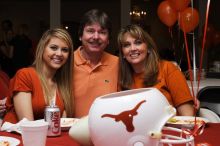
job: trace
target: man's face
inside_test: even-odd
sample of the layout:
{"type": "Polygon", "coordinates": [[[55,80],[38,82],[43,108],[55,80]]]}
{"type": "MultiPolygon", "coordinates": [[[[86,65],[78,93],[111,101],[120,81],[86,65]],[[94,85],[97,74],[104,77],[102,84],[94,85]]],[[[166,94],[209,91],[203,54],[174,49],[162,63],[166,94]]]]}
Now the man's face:
{"type": "Polygon", "coordinates": [[[100,25],[99,23],[92,23],[94,24],[89,24],[85,25],[82,36],[80,38],[82,42],[82,45],[86,52],[89,53],[98,53],[103,52],[105,48],[106,48],[109,43],[109,33],[107,29],[103,29],[100,25]]]}

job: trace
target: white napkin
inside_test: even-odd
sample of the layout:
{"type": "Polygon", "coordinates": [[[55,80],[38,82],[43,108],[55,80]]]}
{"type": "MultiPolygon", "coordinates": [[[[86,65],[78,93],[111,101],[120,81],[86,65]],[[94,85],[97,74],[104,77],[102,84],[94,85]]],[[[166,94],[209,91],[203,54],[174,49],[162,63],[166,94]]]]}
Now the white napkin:
{"type": "Polygon", "coordinates": [[[3,131],[12,132],[16,132],[20,134],[21,134],[20,124],[24,122],[29,121],[28,119],[24,118],[23,119],[18,122],[19,123],[13,124],[9,122],[4,122],[0,130],[3,131]]]}

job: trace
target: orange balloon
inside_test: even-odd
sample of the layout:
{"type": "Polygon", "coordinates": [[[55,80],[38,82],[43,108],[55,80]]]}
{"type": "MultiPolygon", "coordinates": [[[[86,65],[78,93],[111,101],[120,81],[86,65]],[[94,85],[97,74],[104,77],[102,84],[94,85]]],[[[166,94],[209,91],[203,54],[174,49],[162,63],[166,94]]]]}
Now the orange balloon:
{"type": "Polygon", "coordinates": [[[177,20],[177,12],[171,7],[169,2],[167,1],[162,1],[159,5],[157,11],[157,13],[161,21],[169,27],[173,26],[177,20]]]}
{"type": "Polygon", "coordinates": [[[220,44],[220,32],[219,31],[215,31],[213,37],[213,45],[215,46],[220,44]]]}
{"type": "Polygon", "coordinates": [[[190,0],[168,0],[173,8],[177,10],[177,11],[181,11],[188,7],[189,3],[190,5],[190,0]]]}
{"type": "Polygon", "coordinates": [[[180,17],[179,21],[181,22],[179,22],[181,30],[187,33],[190,32],[196,28],[199,23],[199,14],[197,10],[193,8],[189,7],[187,8],[183,11],[180,13],[180,17]]]}
{"type": "Polygon", "coordinates": [[[207,34],[205,35],[209,36],[213,36],[213,35],[215,31],[215,29],[212,24],[209,23],[207,26],[206,32],[207,34]]]}
{"type": "MultiPolygon", "coordinates": [[[[205,43],[205,48],[211,48],[212,45],[212,41],[207,35],[205,43]]],[[[203,39],[202,37],[201,39],[203,39]]]]}
{"type": "MultiPolygon", "coordinates": [[[[209,23],[207,26],[206,31],[206,40],[205,44],[206,48],[210,48],[213,44],[213,37],[215,33],[215,29],[212,24],[209,23]]],[[[203,28],[204,30],[204,27],[203,28]]]]}

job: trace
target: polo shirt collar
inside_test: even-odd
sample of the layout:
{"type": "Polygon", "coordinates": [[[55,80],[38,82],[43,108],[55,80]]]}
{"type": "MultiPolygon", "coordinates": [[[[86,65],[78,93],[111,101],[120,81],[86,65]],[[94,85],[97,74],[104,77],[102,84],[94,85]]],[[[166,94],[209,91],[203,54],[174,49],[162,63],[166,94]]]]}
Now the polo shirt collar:
{"type": "MultiPolygon", "coordinates": [[[[81,48],[82,50],[82,46],[80,46],[74,53],[74,60],[77,66],[78,65],[82,65],[87,63],[87,60],[81,55],[80,50],[81,48]]],[[[101,60],[98,64],[104,65],[108,65],[110,63],[106,60],[109,60],[107,58],[107,54],[108,53],[104,52],[101,58],[101,60]]]]}

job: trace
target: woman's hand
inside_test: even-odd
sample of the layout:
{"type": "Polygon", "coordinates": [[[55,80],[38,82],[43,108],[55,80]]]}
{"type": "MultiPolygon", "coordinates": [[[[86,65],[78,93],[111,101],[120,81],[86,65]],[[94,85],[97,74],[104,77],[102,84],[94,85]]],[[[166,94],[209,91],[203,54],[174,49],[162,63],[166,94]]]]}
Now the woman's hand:
{"type": "Polygon", "coordinates": [[[5,104],[0,104],[0,118],[3,118],[3,116],[6,112],[6,108],[5,104]]]}
{"type": "Polygon", "coordinates": [[[1,100],[0,101],[0,119],[3,118],[3,117],[6,112],[6,107],[5,102],[6,104],[6,98],[5,98],[1,100]]]}

